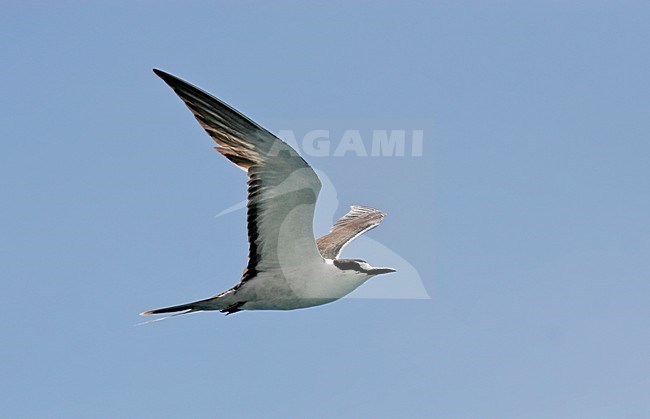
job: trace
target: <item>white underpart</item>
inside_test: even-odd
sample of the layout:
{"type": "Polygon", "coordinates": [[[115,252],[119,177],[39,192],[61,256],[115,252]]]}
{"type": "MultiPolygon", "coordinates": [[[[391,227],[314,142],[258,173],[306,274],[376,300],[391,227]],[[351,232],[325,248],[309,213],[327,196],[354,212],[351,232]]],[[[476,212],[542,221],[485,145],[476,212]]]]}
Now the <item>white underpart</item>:
{"type": "Polygon", "coordinates": [[[241,309],[256,310],[287,310],[314,306],[324,304],[341,298],[348,294],[369,279],[369,275],[350,270],[346,271],[341,270],[333,264],[321,259],[318,263],[311,261],[300,266],[285,267],[280,271],[259,273],[256,278],[243,284],[232,297],[236,300],[247,301],[241,309]]]}
{"type": "Polygon", "coordinates": [[[255,278],[243,284],[233,298],[248,302],[241,307],[248,310],[277,309],[283,310],[314,306],[337,300],[350,293],[371,276],[351,270],[344,271],[322,257],[317,249],[313,236],[306,236],[300,232],[304,229],[304,219],[314,213],[312,205],[298,205],[288,213],[279,229],[278,244],[291,243],[291,248],[266,249],[276,254],[279,265],[259,273],[255,278]]]}

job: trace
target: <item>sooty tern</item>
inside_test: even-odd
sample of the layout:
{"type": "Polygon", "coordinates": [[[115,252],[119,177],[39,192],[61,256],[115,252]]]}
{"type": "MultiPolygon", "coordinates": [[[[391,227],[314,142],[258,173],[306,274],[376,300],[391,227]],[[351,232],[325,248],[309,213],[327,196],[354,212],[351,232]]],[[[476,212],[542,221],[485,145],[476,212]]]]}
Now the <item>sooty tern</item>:
{"type": "Polygon", "coordinates": [[[154,69],[155,74],[171,87],[191,111],[200,124],[218,145],[214,148],[248,174],[247,224],[249,247],[249,259],[240,282],[236,286],[213,297],[181,305],[147,311],[140,315],[175,313],[184,314],[192,312],[218,310],[228,315],[243,310],[290,310],[320,305],[334,301],[348,294],[375,275],[396,272],[391,268],[377,268],[360,259],[337,259],[343,248],[355,238],[378,225],[386,214],[381,211],[363,206],[352,206],[350,212],[336,222],[328,234],[315,240],[313,233],[313,221],[315,206],[321,184],[315,172],[290,146],[245,116],[213,96],[170,74],[154,69]]]}

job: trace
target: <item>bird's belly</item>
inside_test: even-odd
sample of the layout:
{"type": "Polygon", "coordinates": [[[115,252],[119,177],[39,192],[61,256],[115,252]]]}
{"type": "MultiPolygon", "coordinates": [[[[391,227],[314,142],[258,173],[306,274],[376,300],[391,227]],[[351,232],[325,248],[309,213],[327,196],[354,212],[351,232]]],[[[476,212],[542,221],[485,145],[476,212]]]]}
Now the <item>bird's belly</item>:
{"type": "Polygon", "coordinates": [[[352,292],[360,283],[341,274],[338,269],[332,268],[324,263],[314,267],[297,267],[293,269],[284,269],[280,272],[262,272],[250,280],[236,294],[246,302],[241,308],[249,310],[289,310],[316,306],[335,301],[352,292]]]}

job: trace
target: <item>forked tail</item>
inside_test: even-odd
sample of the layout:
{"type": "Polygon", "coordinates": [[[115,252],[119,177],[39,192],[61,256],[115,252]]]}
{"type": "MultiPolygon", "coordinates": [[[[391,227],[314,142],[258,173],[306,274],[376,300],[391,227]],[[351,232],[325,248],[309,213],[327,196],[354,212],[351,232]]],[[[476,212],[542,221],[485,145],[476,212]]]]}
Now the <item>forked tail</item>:
{"type": "Polygon", "coordinates": [[[244,303],[233,303],[231,296],[234,290],[229,290],[214,297],[213,297],[189,303],[151,310],[140,313],[141,316],[157,315],[159,314],[178,313],[174,315],[187,314],[200,311],[206,311],[219,310],[225,313],[230,314],[239,310],[239,307],[244,303]]]}
{"type": "Polygon", "coordinates": [[[201,301],[194,302],[175,306],[146,311],[139,314],[142,316],[145,316],[157,314],[176,313],[176,312],[187,311],[187,313],[195,311],[199,311],[203,310],[199,308],[199,304],[201,301]]]}

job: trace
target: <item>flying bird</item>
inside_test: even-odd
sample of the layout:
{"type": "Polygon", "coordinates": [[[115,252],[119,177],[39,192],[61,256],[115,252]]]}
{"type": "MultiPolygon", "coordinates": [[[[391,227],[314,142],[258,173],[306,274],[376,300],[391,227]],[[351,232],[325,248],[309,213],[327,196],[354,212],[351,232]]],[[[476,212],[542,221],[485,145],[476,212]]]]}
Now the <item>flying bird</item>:
{"type": "Polygon", "coordinates": [[[155,73],[179,96],[211,138],[217,143],[216,150],[248,174],[247,224],[249,247],[248,263],[238,284],[213,297],[181,305],[146,311],[140,315],[176,313],[181,314],[216,310],[229,314],[244,310],[290,310],[322,305],[344,297],[372,277],[396,271],[386,267],[374,267],[360,259],[338,259],[339,254],[349,242],[378,225],[387,214],[379,210],[364,206],[352,206],[350,211],[335,223],[328,234],[315,240],[313,232],[314,211],[321,184],[314,170],[287,144],[233,108],[206,92],[170,74],[154,69],[155,73]]]}

